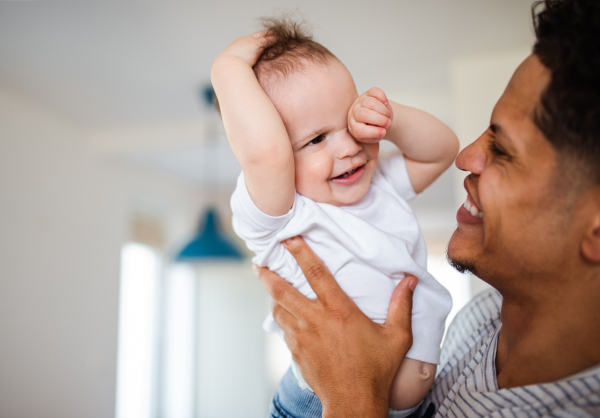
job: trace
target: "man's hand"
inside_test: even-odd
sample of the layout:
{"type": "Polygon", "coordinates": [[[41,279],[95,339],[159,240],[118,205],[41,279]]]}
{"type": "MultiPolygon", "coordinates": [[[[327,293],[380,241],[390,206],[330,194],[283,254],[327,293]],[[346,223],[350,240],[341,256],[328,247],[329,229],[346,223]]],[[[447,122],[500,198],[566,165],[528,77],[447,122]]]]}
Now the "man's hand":
{"type": "Polygon", "coordinates": [[[393,110],[385,94],[381,89],[374,87],[369,90],[358,97],[350,108],[348,115],[348,128],[353,137],[362,142],[372,143],[377,142],[385,137],[393,122],[393,110]]]}
{"type": "Polygon", "coordinates": [[[273,314],[276,321],[284,331],[287,344],[304,377],[323,403],[323,417],[368,417],[387,416],[389,392],[392,381],[404,357],[412,345],[411,317],[412,307],[412,295],[417,282],[416,277],[408,276],[398,285],[392,297],[386,322],[382,324],[373,323],[344,292],[324,265],[301,238],[295,236],[282,244],[293,254],[317,296],[314,300],[308,299],[282,278],[265,268],[256,268],[257,275],[274,300],[273,314]]]}

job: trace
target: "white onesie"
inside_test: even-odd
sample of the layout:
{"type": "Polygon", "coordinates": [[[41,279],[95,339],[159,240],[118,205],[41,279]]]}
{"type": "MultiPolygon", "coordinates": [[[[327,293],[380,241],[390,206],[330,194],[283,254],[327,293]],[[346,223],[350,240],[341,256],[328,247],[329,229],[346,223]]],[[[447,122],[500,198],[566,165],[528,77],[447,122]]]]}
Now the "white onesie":
{"type": "MultiPolygon", "coordinates": [[[[242,172],[231,200],[234,230],[256,255],[253,259],[254,264],[267,267],[288,281],[303,294],[310,298],[316,297],[294,258],[280,242],[293,236],[300,235],[327,267],[343,289],[369,318],[378,323],[385,321],[392,294],[399,281],[408,273],[420,279],[413,298],[412,324],[413,344],[406,357],[435,364],[439,363],[441,341],[444,331],[445,320],[452,306],[450,294],[426,270],[426,247],[416,219],[407,201],[415,197],[402,154],[380,160],[372,178],[370,188],[362,200],[355,204],[341,207],[316,202],[297,193],[292,209],[285,215],[274,217],[261,212],[249,197],[242,172]]],[[[270,314],[262,325],[268,332],[282,332],[270,314]]]]}

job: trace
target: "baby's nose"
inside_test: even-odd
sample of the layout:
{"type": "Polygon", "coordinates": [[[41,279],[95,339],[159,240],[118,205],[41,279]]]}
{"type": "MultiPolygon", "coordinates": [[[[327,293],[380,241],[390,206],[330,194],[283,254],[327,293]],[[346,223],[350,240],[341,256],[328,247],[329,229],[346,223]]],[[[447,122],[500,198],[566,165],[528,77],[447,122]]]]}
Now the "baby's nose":
{"type": "Polygon", "coordinates": [[[336,158],[341,159],[354,156],[362,150],[362,146],[346,129],[344,132],[340,132],[338,137],[335,142],[337,146],[336,153],[336,158]]]}

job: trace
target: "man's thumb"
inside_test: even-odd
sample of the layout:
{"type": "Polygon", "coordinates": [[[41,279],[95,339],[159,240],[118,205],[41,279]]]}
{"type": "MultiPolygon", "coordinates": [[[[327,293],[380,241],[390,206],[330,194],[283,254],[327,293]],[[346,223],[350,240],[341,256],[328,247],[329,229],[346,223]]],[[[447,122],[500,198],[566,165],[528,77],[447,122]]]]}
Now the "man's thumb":
{"type": "Polygon", "coordinates": [[[419,280],[414,276],[406,276],[396,287],[393,293],[390,304],[385,325],[394,328],[399,327],[403,330],[411,333],[411,325],[412,303],[413,294],[419,280]]]}

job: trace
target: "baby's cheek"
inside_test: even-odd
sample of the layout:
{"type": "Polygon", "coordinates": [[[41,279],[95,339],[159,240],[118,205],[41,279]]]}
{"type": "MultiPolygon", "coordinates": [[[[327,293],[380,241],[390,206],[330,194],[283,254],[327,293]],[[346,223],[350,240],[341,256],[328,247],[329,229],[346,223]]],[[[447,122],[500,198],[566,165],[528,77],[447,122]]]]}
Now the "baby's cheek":
{"type": "Polygon", "coordinates": [[[306,159],[296,159],[295,164],[295,180],[297,192],[318,202],[328,202],[328,197],[327,195],[329,190],[328,181],[332,173],[332,164],[327,164],[327,162],[316,159],[306,159]]]}

